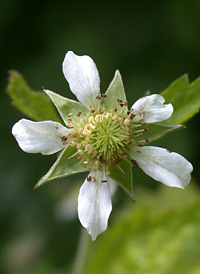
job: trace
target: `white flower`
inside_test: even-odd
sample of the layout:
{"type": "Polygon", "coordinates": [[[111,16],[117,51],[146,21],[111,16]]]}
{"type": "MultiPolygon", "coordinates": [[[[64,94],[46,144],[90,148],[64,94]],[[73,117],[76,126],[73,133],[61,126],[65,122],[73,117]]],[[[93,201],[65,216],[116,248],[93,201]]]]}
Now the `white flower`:
{"type": "Polygon", "coordinates": [[[78,56],[70,51],[66,54],[63,64],[63,72],[69,84],[71,90],[76,96],[80,103],[65,98],[51,91],[45,91],[57,108],[66,126],[53,121],[33,122],[23,118],[13,126],[12,132],[21,148],[26,152],[33,153],[52,154],[63,149],[56,162],[45,176],[39,181],[38,186],[47,181],[87,170],[90,171],[80,190],[78,198],[78,214],[80,222],[87,230],[93,241],[101,233],[107,229],[108,219],[112,209],[110,185],[114,181],[121,185],[128,193],[132,195],[132,187],[125,181],[131,179],[131,172],[129,168],[130,164],[141,167],[146,174],[168,186],[182,188],[188,185],[191,178],[192,165],[183,157],[176,153],[157,147],[145,146],[151,138],[177,128],[158,124],[170,117],[173,112],[172,104],[164,104],[164,98],[156,94],[144,97],[135,102],[129,111],[128,109],[120,74],[117,70],[114,77],[105,95],[100,95],[100,81],[98,71],[94,62],[89,56],[78,56]],[[121,175],[116,175],[118,170],[121,175]]]}

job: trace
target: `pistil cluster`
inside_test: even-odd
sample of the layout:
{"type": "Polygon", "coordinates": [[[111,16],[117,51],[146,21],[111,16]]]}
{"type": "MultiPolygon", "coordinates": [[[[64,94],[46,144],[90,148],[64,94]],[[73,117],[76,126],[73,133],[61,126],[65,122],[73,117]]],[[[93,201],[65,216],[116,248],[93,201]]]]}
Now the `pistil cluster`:
{"type": "MultiPolygon", "coordinates": [[[[99,110],[95,110],[91,109],[90,115],[78,112],[75,118],[71,112],[68,116],[68,123],[67,128],[71,128],[71,134],[68,135],[69,145],[77,147],[77,157],[81,162],[84,167],[90,167],[93,169],[104,170],[104,166],[117,165],[126,159],[127,161],[132,163],[133,167],[137,164],[131,160],[128,152],[130,146],[138,146],[137,152],[140,153],[139,147],[140,149],[144,143],[149,141],[146,139],[137,142],[137,137],[141,136],[143,132],[148,130],[145,123],[138,123],[134,122],[135,115],[134,113],[134,109],[128,110],[127,109],[128,102],[124,102],[118,98],[116,101],[116,107],[108,111],[104,109],[104,103],[106,99],[106,95],[96,97],[97,100],[102,100],[99,110]],[[79,118],[79,122],[77,124],[77,118],[79,118]]],[[[63,142],[67,142],[65,136],[62,137],[63,142]]]]}

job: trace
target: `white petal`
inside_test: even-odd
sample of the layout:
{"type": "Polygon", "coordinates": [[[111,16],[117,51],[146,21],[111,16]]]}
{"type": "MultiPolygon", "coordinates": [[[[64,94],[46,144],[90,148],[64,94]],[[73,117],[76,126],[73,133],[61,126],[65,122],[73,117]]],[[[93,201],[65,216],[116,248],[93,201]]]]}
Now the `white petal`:
{"type": "Polygon", "coordinates": [[[110,176],[108,179],[109,181],[111,194],[112,198],[115,194],[117,189],[118,184],[117,186],[116,180],[115,182],[110,176]]]}
{"type": "Polygon", "coordinates": [[[162,96],[157,94],[153,94],[145,97],[143,97],[136,101],[132,106],[133,112],[136,116],[133,121],[139,122],[152,123],[159,122],[163,121],[167,119],[172,115],[173,111],[173,106],[170,104],[164,104],[165,100],[162,96]]]}
{"type": "Polygon", "coordinates": [[[85,55],[81,56],[75,55],[72,51],[68,51],[64,58],[63,65],[63,71],[64,75],[70,86],[71,91],[75,94],[79,101],[89,109],[98,109],[101,101],[95,98],[100,94],[100,80],[97,68],[94,62],[90,57],[85,55]]]}
{"type": "Polygon", "coordinates": [[[107,229],[109,215],[110,215],[112,208],[111,195],[108,177],[103,175],[100,171],[95,171],[97,172],[92,172],[88,175],[96,179],[96,182],[85,180],[82,186],[81,186],[78,198],[78,213],[79,219],[83,227],[85,227],[91,236],[93,241],[95,240],[98,235],[107,229]],[[106,180],[108,182],[102,182],[102,180],[106,180]]]}
{"type": "Polygon", "coordinates": [[[61,123],[50,121],[34,122],[26,119],[22,119],[14,125],[12,129],[12,133],[15,137],[21,149],[26,152],[31,153],[41,153],[45,155],[52,154],[60,150],[65,147],[66,147],[67,143],[66,137],[69,135],[70,130],[60,124],[61,123]]]}
{"type": "Polygon", "coordinates": [[[139,150],[136,148],[132,148],[131,157],[135,159],[137,163],[143,171],[154,179],[161,182],[166,185],[171,187],[184,188],[187,186],[191,179],[190,173],[192,172],[193,168],[192,166],[185,158],[178,154],[173,152],[169,152],[168,150],[162,148],[150,146],[139,148],[140,153],[135,151],[139,150]]]}

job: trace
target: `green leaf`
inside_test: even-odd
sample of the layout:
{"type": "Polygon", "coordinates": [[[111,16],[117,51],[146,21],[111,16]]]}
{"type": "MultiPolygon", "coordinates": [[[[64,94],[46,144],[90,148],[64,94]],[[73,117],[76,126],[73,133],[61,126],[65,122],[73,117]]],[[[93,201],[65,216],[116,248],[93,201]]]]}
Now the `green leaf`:
{"type": "Polygon", "coordinates": [[[32,91],[23,78],[18,72],[14,71],[10,71],[9,79],[9,83],[7,89],[8,94],[12,98],[14,106],[19,110],[30,118],[37,121],[50,120],[56,121],[62,123],[62,122],[55,109],[51,101],[45,93],[40,92],[32,91]]]}
{"type": "Polygon", "coordinates": [[[89,113],[90,113],[88,109],[82,104],[76,101],[66,98],[51,91],[47,90],[45,91],[52,101],[56,107],[61,116],[63,120],[66,124],[69,124],[68,118],[69,119],[68,115],[72,113],[74,114],[69,118],[72,120],[72,123],[76,124],[78,120],[89,113]],[[76,115],[80,115],[80,118],[78,116],[76,115]]]}
{"type": "Polygon", "coordinates": [[[200,266],[199,262],[200,254],[200,229],[199,225],[200,211],[199,191],[195,188],[190,191],[190,187],[184,191],[171,188],[164,187],[157,192],[145,193],[141,194],[141,190],[137,192],[137,203],[132,206],[130,203],[117,214],[117,218],[111,222],[108,230],[97,238],[96,242],[89,245],[86,260],[85,268],[83,274],[102,274],[106,273],[113,274],[118,273],[135,274],[148,273],[153,274],[168,273],[172,274],[183,273],[195,274],[200,273],[200,266]]]}
{"type": "Polygon", "coordinates": [[[174,110],[173,115],[165,122],[168,124],[178,124],[186,122],[188,120],[194,116],[198,111],[200,107],[200,78],[197,78],[194,82],[190,83],[188,78],[186,74],[176,80],[166,89],[162,92],[160,93],[165,99],[167,104],[168,103],[172,103],[174,110]]]}
{"type": "Polygon", "coordinates": [[[121,103],[117,100],[122,100],[120,101],[125,102],[127,101],[123,84],[121,76],[118,70],[115,73],[114,77],[108,88],[106,92],[106,97],[104,100],[104,106],[107,111],[110,111],[117,107],[119,110],[123,110],[127,111],[127,106],[123,106],[122,108],[119,104],[121,103]]]}
{"type": "Polygon", "coordinates": [[[134,202],[133,186],[132,185],[132,165],[126,161],[124,161],[118,165],[113,166],[109,166],[110,175],[109,176],[116,181],[131,198],[134,202]]]}
{"type": "Polygon", "coordinates": [[[137,132],[139,132],[145,128],[141,126],[136,128],[135,127],[135,132],[136,136],[134,138],[135,141],[140,142],[149,142],[153,141],[159,137],[161,137],[173,131],[185,127],[182,125],[169,125],[158,123],[153,123],[155,124],[150,124],[146,125],[147,132],[142,132],[142,135],[138,135],[137,137],[137,132]]]}
{"type": "Polygon", "coordinates": [[[37,188],[45,183],[52,180],[61,178],[78,173],[88,171],[88,167],[89,166],[85,167],[81,164],[80,160],[77,159],[76,155],[77,149],[74,147],[69,146],[61,152],[57,160],[47,173],[46,175],[42,177],[40,181],[36,184],[35,188],[37,188]]]}

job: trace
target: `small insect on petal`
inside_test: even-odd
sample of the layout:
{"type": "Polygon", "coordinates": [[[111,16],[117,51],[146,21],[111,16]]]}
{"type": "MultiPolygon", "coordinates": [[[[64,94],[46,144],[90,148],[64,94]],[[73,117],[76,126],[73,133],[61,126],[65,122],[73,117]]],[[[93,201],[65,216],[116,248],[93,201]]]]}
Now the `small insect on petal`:
{"type": "Polygon", "coordinates": [[[101,180],[102,183],[107,183],[107,180],[101,180]]]}

